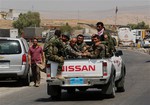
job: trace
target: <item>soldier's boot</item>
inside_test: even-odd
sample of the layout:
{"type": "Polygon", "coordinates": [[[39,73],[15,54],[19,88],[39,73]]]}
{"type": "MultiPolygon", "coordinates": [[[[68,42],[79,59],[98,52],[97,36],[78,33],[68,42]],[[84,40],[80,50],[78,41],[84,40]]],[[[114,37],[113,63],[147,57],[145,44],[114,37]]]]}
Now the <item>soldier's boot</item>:
{"type": "Polygon", "coordinates": [[[65,80],[65,78],[61,75],[57,75],[56,78],[60,80],[65,80]]]}

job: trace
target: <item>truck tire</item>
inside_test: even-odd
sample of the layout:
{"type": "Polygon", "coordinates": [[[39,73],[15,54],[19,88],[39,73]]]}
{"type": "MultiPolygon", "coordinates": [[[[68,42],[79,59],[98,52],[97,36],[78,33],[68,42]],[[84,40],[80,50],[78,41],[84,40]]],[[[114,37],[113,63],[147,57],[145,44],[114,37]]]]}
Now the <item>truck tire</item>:
{"type": "Polygon", "coordinates": [[[116,94],[115,93],[115,88],[116,90],[115,83],[115,79],[114,75],[112,75],[109,82],[107,82],[109,83],[105,85],[102,90],[102,93],[105,95],[109,98],[114,98],[116,94]]]}
{"type": "Polygon", "coordinates": [[[61,98],[61,87],[60,86],[50,85],[47,84],[47,91],[48,95],[50,95],[52,100],[60,100],[61,98]]]}
{"type": "Polygon", "coordinates": [[[121,78],[117,81],[116,82],[117,92],[124,92],[125,90],[124,86],[125,80],[125,68],[123,67],[121,75],[121,78]]]}

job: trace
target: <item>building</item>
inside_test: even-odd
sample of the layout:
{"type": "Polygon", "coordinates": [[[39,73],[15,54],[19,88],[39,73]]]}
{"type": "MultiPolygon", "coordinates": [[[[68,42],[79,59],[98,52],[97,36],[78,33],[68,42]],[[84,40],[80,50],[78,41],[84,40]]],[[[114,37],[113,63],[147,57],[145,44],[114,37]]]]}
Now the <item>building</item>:
{"type": "Polygon", "coordinates": [[[7,20],[17,20],[19,18],[19,14],[21,13],[16,13],[13,9],[9,9],[9,11],[6,17],[7,20]]]}
{"type": "Polygon", "coordinates": [[[5,19],[7,15],[7,12],[1,11],[0,14],[0,19],[5,19]]]}
{"type": "Polygon", "coordinates": [[[4,11],[0,12],[0,19],[13,20],[17,20],[19,17],[20,13],[15,12],[13,9],[9,9],[9,11],[8,12],[4,11]]]}

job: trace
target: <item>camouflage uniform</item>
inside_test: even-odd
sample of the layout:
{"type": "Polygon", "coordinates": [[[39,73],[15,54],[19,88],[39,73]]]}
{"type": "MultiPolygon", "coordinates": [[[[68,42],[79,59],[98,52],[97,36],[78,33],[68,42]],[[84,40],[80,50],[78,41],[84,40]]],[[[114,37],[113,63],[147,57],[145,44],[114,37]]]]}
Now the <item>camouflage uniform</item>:
{"type": "Polygon", "coordinates": [[[57,75],[60,75],[62,70],[62,67],[64,63],[64,56],[63,51],[64,53],[65,46],[62,41],[63,40],[61,40],[56,36],[52,36],[46,44],[45,42],[44,49],[46,60],[48,60],[53,61],[58,63],[58,66],[57,75]]]}
{"type": "Polygon", "coordinates": [[[86,50],[87,44],[84,42],[80,44],[76,44],[77,48],[80,52],[85,52],[86,50]]]}
{"type": "Polygon", "coordinates": [[[93,58],[105,58],[106,56],[106,46],[104,44],[100,44],[96,45],[94,43],[88,51],[91,53],[88,55],[88,57],[93,58]]]}
{"type": "Polygon", "coordinates": [[[71,47],[68,43],[66,51],[67,55],[67,58],[76,58],[81,56],[81,52],[78,50],[76,45],[73,47],[71,47]]]}
{"type": "Polygon", "coordinates": [[[100,36],[100,39],[103,45],[104,43],[107,47],[106,46],[107,49],[105,50],[109,50],[105,52],[108,52],[107,56],[111,57],[112,56],[114,51],[115,51],[115,46],[112,38],[109,33],[104,32],[104,34],[100,36]],[[105,33],[108,37],[108,39],[104,39],[104,37],[105,33]]]}

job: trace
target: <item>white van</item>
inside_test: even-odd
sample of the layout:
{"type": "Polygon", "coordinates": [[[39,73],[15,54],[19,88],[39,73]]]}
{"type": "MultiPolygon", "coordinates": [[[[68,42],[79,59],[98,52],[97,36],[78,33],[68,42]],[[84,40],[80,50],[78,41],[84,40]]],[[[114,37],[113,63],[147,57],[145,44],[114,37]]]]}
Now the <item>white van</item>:
{"type": "Polygon", "coordinates": [[[30,83],[30,67],[28,63],[28,51],[29,47],[28,44],[25,39],[21,38],[14,38],[0,37],[0,79],[5,79],[9,78],[14,79],[21,81],[23,85],[29,85],[30,83]]]}

